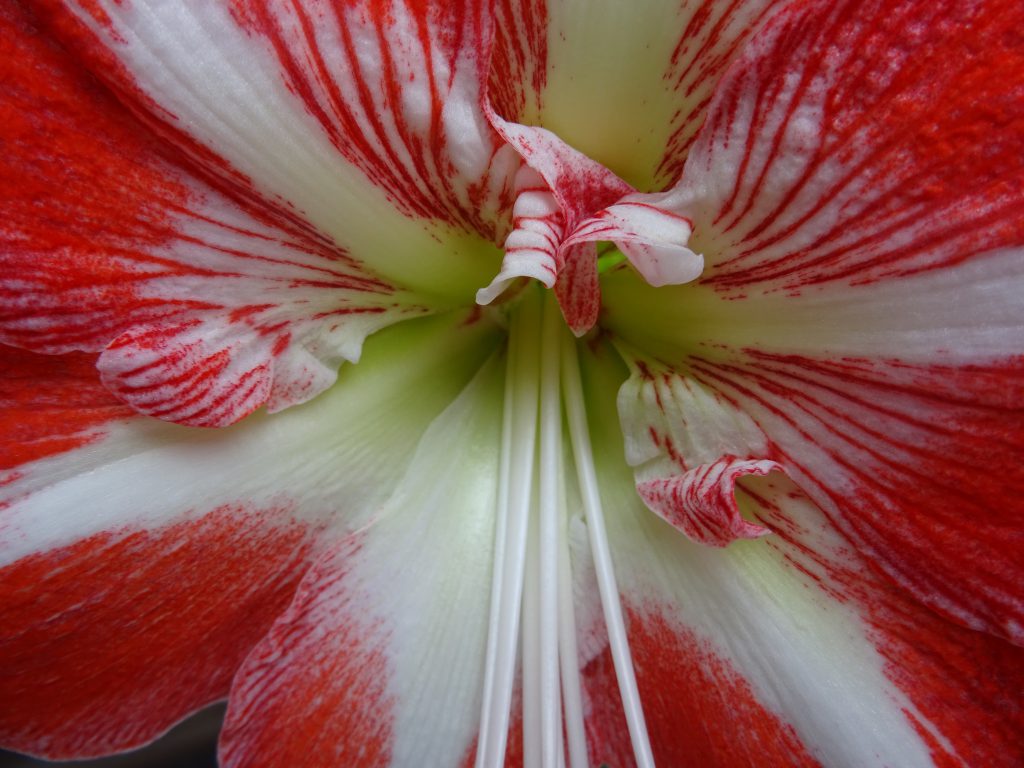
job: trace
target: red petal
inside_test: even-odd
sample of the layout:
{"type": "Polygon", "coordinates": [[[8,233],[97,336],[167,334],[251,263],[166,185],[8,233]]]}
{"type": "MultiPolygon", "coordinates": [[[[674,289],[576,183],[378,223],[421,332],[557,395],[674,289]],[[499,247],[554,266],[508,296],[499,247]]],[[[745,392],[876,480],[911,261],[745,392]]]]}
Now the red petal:
{"type": "Polygon", "coordinates": [[[286,606],[306,566],[311,544],[307,526],[289,521],[288,511],[224,507],[197,521],[182,523],[158,530],[98,534],[68,547],[26,557],[0,570],[0,601],[4,606],[4,621],[0,633],[0,701],[0,739],[7,747],[51,758],[83,757],[136,747],[154,738],[190,712],[226,695],[229,683],[237,667],[286,606]]]}
{"type": "MultiPolygon", "coordinates": [[[[0,471],[79,447],[100,438],[104,423],[130,418],[135,413],[116,399],[100,384],[93,356],[81,354],[46,356],[0,345],[0,367],[4,372],[0,382],[0,471]]],[[[5,483],[5,475],[0,473],[0,486],[5,483]]]]}
{"type": "Polygon", "coordinates": [[[692,195],[697,248],[704,248],[710,266],[704,280],[732,297],[781,290],[794,295],[819,286],[833,289],[948,268],[1024,239],[1024,45],[1020,39],[1024,10],[1016,0],[977,3],[958,0],[845,1],[800,3],[779,16],[746,52],[721,85],[702,136],[687,163],[681,194],[692,195]]]}

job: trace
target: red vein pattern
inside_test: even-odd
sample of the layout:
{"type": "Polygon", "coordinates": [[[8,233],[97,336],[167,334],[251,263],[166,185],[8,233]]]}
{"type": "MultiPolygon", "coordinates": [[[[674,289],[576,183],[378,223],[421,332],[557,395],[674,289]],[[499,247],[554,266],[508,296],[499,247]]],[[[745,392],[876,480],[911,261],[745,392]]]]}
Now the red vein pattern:
{"type": "Polygon", "coordinates": [[[268,206],[228,198],[187,172],[160,142],[88,78],[73,60],[37,33],[30,18],[12,5],[0,15],[3,77],[0,123],[8,150],[0,160],[0,194],[6,213],[0,232],[4,273],[0,279],[0,339],[49,354],[77,350],[102,352],[98,364],[106,385],[139,411],[171,421],[204,426],[231,424],[266,402],[273,411],[310,398],[332,382],[342,358],[355,359],[363,335],[400,316],[421,311],[325,239],[268,206]]]}
{"type": "Polygon", "coordinates": [[[770,32],[754,41],[717,94],[707,126],[688,161],[682,187],[691,191],[701,212],[695,240],[714,263],[703,279],[730,297],[757,291],[801,292],[813,286],[862,284],[949,267],[1024,239],[1024,9],[1015,1],[943,0],[939,2],[805,2],[776,17],[770,32]],[[735,169],[725,178],[715,171],[723,167],[735,169]]]}
{"type": "Polygon", "coordinates": [[[489,102],[499,116],[514,122],[534,123],[533,118],[540,113],[543,89],[546,81],[547,67],[548,28],[549,24],[547,4],[544,0],[494,0],[492,6],[493,42],[487,91],[489,102]]]}
{"type": "Polygon", "coordinates": [[[934,764],[942,768],[968,768],[981,765],[997,768],[1012,768],[1024,761],[1024,702],[1020,694],[1024,687],[1024,650],[993,636],[961,627],[932,613],[881,577],[837,537],[826,520],[793,506],[792,500],[803,497],[787,480],[770,480],[750,491],[758,519],[777,533],[767,543],[781,552],[791,566],[800,570],[831,599],[855,606],[863,618],[865,629],[885,661],[885,675],[908,696],[912,708],[905,712],[930,750],[934,764]]]}
{"type": "Polygon", "coordinates": [[[486,123],[480,104],[480,83],[489,47],[484,5],[474,2],[428,3],[382,0],[337,3],[333,2],[274,3],[263,0],[235,0],[234,15],[245,30],[262,37],[271,48],[285,82],[329,138],[336,150],[360,169],[408,215],[440,220],[497,240],[500,226],[497,220],[507,182],[500,164],[497,178],[492,178],[492,164],[502,144],[486,123]]]}
{"type": "MultiPolygon", "coordinates": [[[[1018,310],[1021,261],[1009,247],[1024,241],[1024,11],[1018,3],[960,1],[923,4],[907,0],[896,5],[878,2],[803,3],[777,16],[725,80],[680,188],[691,195],[695,236],[709,263],[701,286],[731,301],[730,312],[747,320],[757,348],[700,333],[673,364],[754,420],[768,442],[733,455],[777,461],[872,563],[934,609],[966,625],[1024,642],[1024,577],[1017,553],[1024,542],[1024,478],[1016,461],[1024,445],[1024,369],[1018,310]],[[843,306],[876,293],[887,298],[863,324],[875,330],[861,338],[857,327],[801,328],[765,313],[790,309],[800,317],[806,300],[814,299],[819,323],[826,327],[831,311],[855,319],[843,306]],[[926,307],[919,293],[941,289],[951,304],[926,307]],[[757,324],[780,324],[784,332],[759,330],[757,324]],[[970,305],[980,299],[989,307],[982,316],[970,305]],[[785,292],[786,301],[764,299],[772,291],[785,292]]],[[[683,418],[702,421],[692,407],[683,418]]]]}
{"type": "Polygon", "coordinates": [[[776,10],[785,5],[785,0],[732,0],[717,2],[683,0],[679,14],[687,19],[663,77],[682,106],[673,115],[670,134],[655,176],[663,187],[675,183],[682,174],[687,156],[706,118],[715,88],[729,66],[743,50],[745,46],[776,10]]]}
{"type": "Polygon", "coordinates": [[[225,696],[236,668],[288,603],[308,562],[311,549],[309,528],[290,521],[288,511],[226,506],[194,520],[155,530],[127,530],[97,534],[64,548],[28,556],[0,570],[0,598],[5,608],[0,634],[0,691],[4,702],[18,702],[0,711],[0,739],[8,747],[54,759],[98,755],[142,745],[194,710],[225,696]]]}
{"type": "Polygon", "coordinates": [[[1024,369],[1018,364],[956,368],[908,366],[895,361],[861,360],[834,361],[752,352],[729,362],[693,361],[693,375],[750,413],[772,441],[766,457],[779,463],[826,513],[831,521],[871,562],[938,612],[974,628],[994,632],[1019,643],[1024,641],[1024,569],[1018,554],[1024,543],[1024,473],[1018,459],[1024,447],[1024,369]]]}
{"type": "Polygon", "coordinates": [[[773,462],[744,460],[726,456],[713,463],[700,465],[679,475],[637,482],[637,490],[646,505],[693,540],[708,545],[722,547],[739,538],[757,538],[770,533],[769,529],[743,519],[735,499],[734,491],[737,480],[746,475],[764,475],[779,468],[773,462]]]}

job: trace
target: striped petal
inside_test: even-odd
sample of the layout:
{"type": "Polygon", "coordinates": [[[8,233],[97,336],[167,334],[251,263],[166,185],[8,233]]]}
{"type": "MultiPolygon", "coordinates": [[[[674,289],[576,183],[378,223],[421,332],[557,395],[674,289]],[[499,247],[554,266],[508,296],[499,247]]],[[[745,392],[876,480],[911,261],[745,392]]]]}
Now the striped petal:
{"type": "Polygon", "coordinates": [[[109,388],[142,413],[183,424],[218,427],[235,422],[265,403],[271,412],[306,401],[331,385],[343,360],[356,360],[364,337],[389,323],[468,299],[497,261],[493,245],[516,158],[489,128],[478,102],[479,59],[484,49],[476,14],[467,9],[397,8],[388,18],[359,7],[332,10],[332,21],[309,25],[328,8],[250,4],[237,8],[136,3],[46,5],[47,28],[77,53],[74,59],[38,34],[35,18],[14,6],[3,11],[3,134],[6,147],[0,192],[5,207],[0,294],[0,339],[43,352],[102,351],[98,365],[109,388]],[[81,70],[86,61],[138,115],[142,123],[81,70]]]}
{"type": "MultiPolygon", "coordinates": [[[[635,495],[630,470],[616,445],[614,418],[616,391],[621,379],[609,351],[596,348],[586,361],[585,379],[603,500],[639,687],[657,764],[725,766],[1016,766],[1024,757],[1019,736],[1024,720],[1024,651],[1001,638],[966,628],[936,615],[882,575],[836,531],[830,519],[782,473],[739,480],[735,498],[745,518],[775,534],[717,549],[692,542],[650,513],[635,495]]],[[[583,619],[582,672],[590,709],[603,719],[591,725],[591,759],[610,765],[627,764],[631,753],[598,608],[576,610],[583,619]]]]}
{"type": "Polygon", "coordinates": [[[494,263],[499,216],[516,163],[489,126],[480,104],[479,82],[488,48],[481,11],[471,3],[387,3],[386,8],[371,0],[343,4],[313,0],[285,4],[256,0],[232,4],[182,3],[43,0],[55,18],[56,30],[163,138],[181,148],[240,195],[258,195],[297,213],[355,258],[391,280],[432,295],[467,300],[494,263]]]}
{"type": "Polygon", "coordinates": [[[0,15],[4,87],[0,101],[5,147],[0,186],[6,216],[0,226],[2,269],[0,277],[0,339],[50,354],[78,350],[102,352],[98,365],[109,388],[142,413],[185,424],[211,426],[231,424],[266,403],[272,411],[310,399],[334,382],[342,359],[357,360],[364,336],[384,325],[427,310],[422,304],[369,271],[340,248],[294,217],[262,202],[233,199],[185,169],[152,135],[91,81],[67,55],[39,35],[24,12],[11,5],[0,15]]]}
{"type": "Polygon", "coordinates": [[[938,3],[814,3],[780,14],[727,77],[677,190],[680,212],[695,223],[691,245],[703,251],[708,267],[698,284],[651,291],[620,271],[605,282],[607,323],[621,334],[635,371],[623,395],[622,417],[632,461],[642,472],[681,473],[722,456],[775,461],[820,510],[851,547],[900,587],[943,615],[971,627],[1024,643],[1024,573],[1018,553],[1024,541],[1024,476],[1021,472],[1024,337],[1019,298],[1024,287],[1024,50],[1018,38],[1024,15],[1019,3],[952,1],[938,3]],[[686,424],[689,435],[681,436],[672,423],[686,424]]]}
{"type": "Polygon", "coordinates": [[[325,555],[307,577],[294,604],[242,667],[234,685],[222,742],[221,763],[229,767],[302,764],[309,766],[461,765],[472,760],[480,709],[491,573],[501,425],[502,369],[496,356],[427,431],[394,495],[377,509],[370,523],[325,555]]]}
{"type": "Polygon", "coordinates": [[[373,338],[360,365],[347,370],[330,392],[315,402],[273,417],[256,416],[232,428],[211,432],[138,418],[103,392],[86,357],[37,357],[17,350],[5,352],[4,367],[17,373],[3,381],[0,402],[5,447],[26,430],[23,414],[32,413],[31,440],[12,453],[0,476],[0,600],[5,608],[0,643],[0,744],[47,757],[81,757],[130,748],[152,739],[190,711],[225,696],[236,668],[286,607],[304,573],[321,553],[368,520],[386,499],[411,458],[417,438],[465,385],[498,341],[492,328],[461,316],[431,318],[384,331],[373,338]]]}

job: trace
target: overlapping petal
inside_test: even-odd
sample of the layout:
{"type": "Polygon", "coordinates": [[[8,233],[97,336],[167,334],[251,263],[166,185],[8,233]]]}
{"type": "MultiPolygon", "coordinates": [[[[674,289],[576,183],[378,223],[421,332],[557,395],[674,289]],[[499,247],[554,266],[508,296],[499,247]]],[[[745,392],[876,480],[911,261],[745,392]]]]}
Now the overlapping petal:
{"type": "MultiPolygon", "coordinates": [[[[584,359],[589,411],[602,495],[608,510],[608,531],[629,626],[632,653],[656,759],[663,765],[701,765],[1014,766],[1024,757],[1019,737],[1024,711],[1019,693],[1024,677],[1024,651],[1001,638],[969,629],[940,617],[883,576],[837,532],[829,518],[781,473],[741,480],[735,494],[745,517],[774,531],[772,536],[715,549],[690,541],[650,514],[636,495],[628,468],[621,461],[613,417],[620,376],[611,350],[598,348],[584,359]]],[[[600,624],[585,626],[581,663],[587,695],[603,726],[592,727],[592,758],[610,764],[627,764],[632,750],[624,736],[614,677],[600,624]]],[[[580,583],[589,587],[583,561],[580,583]]]]}
{"type": "MultiPolygon", "coordinates": [[[[37,414],[36,439],[0,477],[0,585],[6,617],[0,633],[0,679],[5,705],[0,713],[0,738],[15,748],[52,757],[100,754],[145,743],[196,707],[225,696],[234,671],[288,604],[298,583],[319,554],[372,517],[390,494],[416,448],[416,439],[458,393],[497,344],[493,329],[460,315],[416,321],[375,335],[361,364],[346,371],[330,393],[305,406],[272,417],[258,415],[237,426],[212,432],[136,418],[103,393],[87,361],[4,353],[6,366],[35,376],[10,378],[3,401],[21,409],[30,404],[37,414]],[[64,399],[43,374],[50,365],[62,375],[52,378],[78,396],[64,399]],[[419,393],[414,400],[399,397],[410,387],[419,393]]],[[[20,428],[19,421],[6,413],[0,424],[20,428]]],[[[19,433],[4,434],[5,445],[19,433]]]]}
{"type": "Polygon", "coordinates": [[[486,52],[480,8],[475,3],[429,4],[366,1],[341,5],[320,1],[280,4],[256,0],[232,4],[123,2],[47,2],[57,33],[163,136],[228,183],[237,195],[254,194],[288,208],[380,275],[425,293],[465,300],[493,267],[488,239],[494,241],[499,208],[516,165],[488,126],[480,105],[479,81],[486,52]]]}
{"type": "Polygon", "coordinates": [[[469,298],[496,262],[494,246],[516,161],[483,118],[478,85],[485,48],[476,7],[395,7],[387,15],[376,7],[204,6],[135,3],[82,6],[44,3],[46,24],[79,56],[74,60],[37,32],[37,19],[12,6],[4,10],[4,158],[3,339],[45,352],[102,351],[99,366],[109,387],[141,412],[183,424],[218,426],[233,423],[265,403],[271,412],[309,399],[331,385],[342,360],[357,360],[364,336],[392,322],[469,298]],[[91,64],[143,123],[81,71],[80,60],[91,64]]]}
{"type": "Polygon", "coordinates": [[[625,351],[636,367],[621,413],[635,464],[661,463],[666,473],[686,471],[714,454],[776,461],[856,549],[903,588],[949,618],[1022,642],[1024,622],[1021,509],[1021,367],[1024,333],[1018,302],[1024,278],[1021,254],[1024,164],[1024,47],[1020,46],[1021,8],[1017,3],[948,2],[936,4],[826,3],[802,5],[779,15],[723,83],[701,139],[690,154],[677,208],[694,221],[693,245],[704,253],[708,267],[698,285],[654,293],[632,285],[624,272],[607,281],[608,323],[662,365],[644,372],[644,356],[625,351]],[[667,424],[687,425],[683,443],[667,424]],[[623,298],[644,311],[624,312],[623,298]]]}
{"type": "MultiPolygon", "coordinates": [[[[220,4],[41,0],[31,5],[71,55],[37,35],[37,18],[10,4],[0,11],[4,158],[0,339],[59,358],[0,348],[13,377],[0,386],[0,593],[10,610],[0,631],[0,699],[0,740],[48,756],[84,756],[139,745],[234,685],[221,756],[227,765],[463,765],[473,760],[484,665],[501,431],[500,309],[446,314],[381,331],[358,366],[335,381],[340,360],[358,358],[364,336],[400,319],[463,303],[501,267],[482,304],[525,275],[554,288],[571,329],[584,334],[601,310],[596,242],[613,242],[631,262],[605,275],[603,327],[581,350],[600,484],[643,705],[658,765],[1018,765],[1024,758],[1024,595],[1022,591],[1024,347],[1019,295],[1024,286],[1024,10],[1012,0],[818,0],[601,4],[568,2],[418,3],[401,0],[220,4]],[[215,427],[305,401],[334,384],[322,398],[272,418],[263,414],[216,433],[145,420],[136,414],[215,427]]],[[[581,515],[568,523],[578,604],[574,607],[590,757],[603,765],[633,762],[581,515]]],[[[544,367],[545,391],[557,389],[557,367],[544,367]]]]}
{"type": "Polygon", "coordinates": [[[757,30],[773,9],[771,1],[732,2],[643,3],[642,7],[570,2],[494,4],[495,41],[488,93],[493,128],[521,155],[524,163],[545,181],[546,189],[532,175],[525,187],[530,197],[549,194],[558,207],[547,206],[542,221],[555,220],[539,232],[536,216],[518,217],[499,274],[477,299],[488,303],[516,277],[532,277],[556,289],[567,323],[578,336],[593,328],[601,305],[594,242],[614,242],[651,285],[679,284],[696,278],[702,267],[700,256],[687,247],[691,222],[661,205],[661,197],[650,193],[678,179],[686,153],[704,119],[713,88],[748,36],[757,30]]]}
{"type": "Polygon", "coordinates": [[[375,511],[370,521],[326,554],[308,575],[295,602],[244,664],[234,686],[222,743],[222,757],[225,767],[300,764],[311,766],[460,765],[472,757],[480,711],[499,466],[503,361],[496,355],[427,431],[394,494],[375,511]]]}
{"type": "Polygon", "coordinates": [[[261,201],[235,199],[183,167],[176,156],[91,81],[69,57],[35,30],[32,19],[12,5],[3,10],[3,153],[0,188],[3,201],[0,339],[51,354],[76,350],[102,352],[98,364],[108,387],[140,412],[181,423],[210,426],[233,423],[265,403],[274,411],[309,399],[333,383],[342,359],[357,360],[364,336],[384,325],[427,310],[423,303],[378,276],[292,214],[261,201]]]}

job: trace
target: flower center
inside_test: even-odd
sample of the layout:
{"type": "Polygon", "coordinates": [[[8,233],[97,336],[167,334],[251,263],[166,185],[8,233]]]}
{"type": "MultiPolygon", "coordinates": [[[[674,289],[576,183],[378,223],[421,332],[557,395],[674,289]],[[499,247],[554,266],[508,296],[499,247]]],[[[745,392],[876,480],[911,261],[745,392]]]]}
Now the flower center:
{"type": "Polygon", "coordinates": [[[580,153],[546,129],[526,126],[497,119],[494,126],[520,155],[523,162],[514,179],[513,229],[504,242],[505,254],[500,271],[490,284],[477,292],[477,303],[490,304],[518,278],[531,278],[554,290],[568,326],[579,337],[596,323],[600,306],[598,243],[613,243],[647,282],[655,286],[686,283],[701,275],[703,258],[686,247],[692,231],[692,222],[681,212],[688,202],[675,193],[641,194],[598,162],[580,153]]]}
{"type": "Polygon", "coordinates": [[[511,311],[495,546],[495,556],[481,723],[475,768],[499,768],[504,765],[519,639],[521,635],[524,763],[552,768],[562,765],[567,751],[571,768],[588,766],[579,670],[568,537],[568,507],[564,482],[563,403],[572,453],[612,656],[636,761],[641,768],[654,765],[639,697],[604,522],[591,448],[575,342],[565,328],[553,295],[547,291],[542,302],[535,291],[527,291],[511,311]]]}

